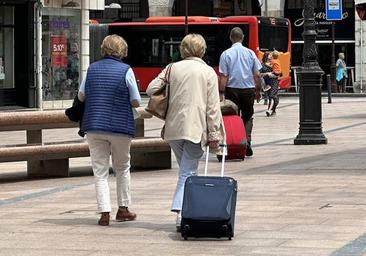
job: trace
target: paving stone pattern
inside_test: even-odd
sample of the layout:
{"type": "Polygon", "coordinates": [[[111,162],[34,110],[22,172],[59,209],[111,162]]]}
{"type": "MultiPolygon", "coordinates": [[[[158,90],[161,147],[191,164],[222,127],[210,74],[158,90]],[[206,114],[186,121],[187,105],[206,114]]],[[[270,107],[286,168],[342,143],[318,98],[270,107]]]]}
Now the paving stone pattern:
{"type": "MultiPolygon", "coordinates": [[[[329,141],[327,145],[312,145],[294,146],[293,141],[298,132],[299,122],[298,98],[281,98],[277,116],[268,118],[265,114],[265,106],[261,103],[255,104],[255,118],[253,138],[254,156],[241,161],[229,161],[226,165],[226,174],[238,180],[239,187],[235,231],[235,236],[232,241],[212,239],[191,239],[185,242],[175,230],[175,215],[169,211],[177,177],[177,166],[175,159],[171,170],[137,171],[132,173],[132,192],[133,202],[131,209],[138,214],[137,221],[121,223],[112,220],[110,227],[101,227],[97,225],[96,201],[92,174],[89,158],[71,159],[71,177],[52,179],[26,179],[25,162],[0,164],[0,255],[52,255],[89,256],[110,255],[175,255],[179,256],[194,255],[245,255],[266,256],[277,255],[300,256],[357,256],[366,255],[366,109],[365,98],[333,98],[333,104],[328,104],[325,97],[323,103],[323,130],[329,141]]],[[[78,139],[77,129],[59,129],[45,132],[46,142],[78,139]]],[[[25,134],[21,132],[2,132],[0,136],[0,145],[24,143],[25,134]]],[[[147,121],[146,127],[148,136],[158,135],[162,124],[158,119],[147,121]]],[[[116,212],[115,178],[111,174],[110,181],[113,209],[113,220],[116,212]]],[[[212,154],[209,169],[211,174],[219,174],[220,164],[212,154]]],[[[203,158],[199,168],[203,170],[203,158]]]]}

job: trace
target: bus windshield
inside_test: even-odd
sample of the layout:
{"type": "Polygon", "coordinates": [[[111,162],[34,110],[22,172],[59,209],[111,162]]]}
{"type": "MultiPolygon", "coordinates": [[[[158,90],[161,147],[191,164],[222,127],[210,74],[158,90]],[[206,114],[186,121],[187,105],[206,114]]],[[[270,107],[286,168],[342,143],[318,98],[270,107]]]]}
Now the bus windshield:
{"type": "MultiPolygon", "coordinates": [[[[110,34],[117,34],[125,38],[128,43],[128,55],[125,61],[133,67],[162,67],[173,61],[180,60],[179,45],[184,36],[184,26],[180,25],[157,25],[137,26],[110,26],[110,34]]],[[[224,24],[200,25],[190,25],[189,32],[201,34],[205,39],[207,46],[206,55],[202,58],[207,64],[214,67],[218,66],[220,56],[223,51],[231,47],[231,43],[229,37],[230,31],[234,26],[238,26],[242,28],[245,35],[243,45],[248,46],[248,39],[249,27],[245,24],[224,24]]]]}
{"type": "Polygon", "coordinates": [[[286,26],[274,26],[270,24],[264,23],[259,23],[258,30],[259,36],[258,34],[259,40],[259,50],[263,52],[268,51],[276,50],[282,52],[287,52],[288,50],[288,27],[286,26]]]}

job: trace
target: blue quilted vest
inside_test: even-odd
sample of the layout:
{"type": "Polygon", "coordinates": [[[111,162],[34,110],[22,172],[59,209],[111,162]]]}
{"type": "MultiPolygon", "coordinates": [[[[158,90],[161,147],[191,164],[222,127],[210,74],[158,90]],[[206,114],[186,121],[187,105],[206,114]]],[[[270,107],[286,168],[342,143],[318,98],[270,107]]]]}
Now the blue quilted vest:
{"type": "Polygon", "coordinates": [[[125,64],[120,60],[116,58],[108,56],[90,65],[88,69],[85,87],[85,109],[83,117],[82,130],[85,132],[90,132],[94,131],[99,132],[108,132],[128,135],[133,137],[135,130],[134,120],[130,102],[129,92],[125,80],[126,74],[129,68],[129,65],[125,64]]]}

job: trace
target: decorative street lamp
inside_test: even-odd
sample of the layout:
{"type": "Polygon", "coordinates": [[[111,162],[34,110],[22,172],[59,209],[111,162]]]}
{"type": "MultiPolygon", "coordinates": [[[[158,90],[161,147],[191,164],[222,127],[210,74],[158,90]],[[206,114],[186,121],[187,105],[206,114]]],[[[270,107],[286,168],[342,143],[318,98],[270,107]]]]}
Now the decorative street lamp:
{"type": "Polygon", "coordinates": [[[319,66],[317,59],[317,47],[315,42],[317,34],[315,29],[314,10],[314,0],[304,0],[304,7],[303,11],[304,19],[304,28],[303,37],[304,41],[303,58],[303,66],[298,70],[300,94],[300,123],[299,132],[294,141],[294,145],[327,144],[327,139],[323,133],[322,128],[321,92],[322,78],[324,72],[319,66]]]}

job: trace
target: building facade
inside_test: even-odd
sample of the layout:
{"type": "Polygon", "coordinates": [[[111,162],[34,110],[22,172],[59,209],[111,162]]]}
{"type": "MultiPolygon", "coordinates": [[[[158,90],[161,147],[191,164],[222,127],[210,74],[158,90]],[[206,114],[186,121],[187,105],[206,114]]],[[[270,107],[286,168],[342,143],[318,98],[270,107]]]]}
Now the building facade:
{"type": "Polygon", "coordinates": [[[34,95],[36,85],[34,68],[35,66],[34,56],[35,46],[34,42],[35,32],[33,27],[35,16],[34,10],[38,2],[29,0],[5,0],[0,3],[0,106],[7,106],[17,105],[26,106],[34,106],[34,100],[31,95],[34,95]]]}
{"type": "MultiPolygon", "coordinates": [[[[324,70],[326,74],[330,74],[330,70],[332,63],[332,40],[334,39],[334,52],[335,60],[339,59],[337,54],[341,52],[345,53],[347,66],[348,66],[349,80],[347,80],[348,91],[354,91],[352,80],[356,79],[355,72],[355,7],[353,1],[345,0],[343,2],[343,15],[342,20],[332,22],[327,20],[326,21],[325,1],[319,0],[314,1],[314,10],[317,34],[318,60],[320,67],[324,70]],[[332,36],[332,31],[334,28],[334,38],[332,36]]],[[[292,64],[293,68],[301,66],[303,61],[302,54],[304,43],[302,36],[304,20],[303,19],[303,0],[285,1],[284,16],[290,20],[292,25],[292,64]]],[[[323,84],[326,89],[326,78],[325,75],[323,84]]]]}
{"type": "Polygon", "coordinates": [[[75,96],[81,78],[89,64],[89,9],[104,9],[104,0],[5,0],[0,2],[0,106],[11,106],[35,108],[41,108],[50,101],[55,108],[55,103],[71,99],[75,96]]]}
{"type": "MultiPolygon", "coordinates": [[[[89,19],[107,20],[105,22],[141,20],[150,16],[180,16],[185,15],[185,0],[2,0],[0,4],[0,106],[18,106],[34,108],[41,108],[45,107],[60,108],[65,107],[64,101],[69,102],[74,97],[89,64],[89,19]]],[[[188,0],[188,15],[222,16],[243,15],[281,16],[288,18],[291,22],[293,30],[292,37],[293,44],[292,55],[292,67],[302,65],[302,54],[303,42],[301,34],[303,30],[303,19],[302,14],[303,0],[188,0]]],[[[352,72],[352,79],[355,83],[355,91],[365,91],[366,81],[365,52],[365,25],[355,13],[354,0],[343,0],[343,20],[335,22],[335,50],[336,58],[339,51],[345,52],[347,64],[352,72]]],[[[325,20],[324,0],[315,0],[315,12],[318,32],[319,64],[329,74],[331,41],[331,23],[325,20]]]]}
{"type": "MultiPolygon", "coordinates": [[[[355,4],[353,0],[342,0],[343,14],[342,21],[334,21],[334,29],[335,57],[337,60],[339,52],[344,52],[346,57],[346,61],[348,68],[348,73],[349,77],[348,81],[349,91],[364,93],[366,88],[366,72],[365,61],[366,57],[364,52],[366,38],[365,33],[365,22],[361,21],[356,12],[355,8],[355,4]]],[[[282,16],[288,18],[291,22],[293,30],[292,35],[292,66],[294,67],[302,65],[302,51],[304,42],[301,34],[303,30],[303,18],[302,14],[303,0],[263,0],[262,15],[269,16],[282,16]]],[[[325,7],[325,0],[316,0],[314,3],[315,20],[317,24],[317,29],[318,35],[317,39],[318,51],[318,60],[321,67],[328,75],[330,72],[332,49],[332,23],[326,20],[325,7]]]]}
{"type": "MultiPolygon", "coordinates": [[[[264,16],[285,17],[290,20],[293,28],[292,39],[293,46],[292,51],[292,66],[295,68],[302,65],[302,51],[304,42],[302,38],[303,24],[302,7],[303,9],[303,0],[235,0],[231,1],[219,0],[200,0],[192,1],[188,0],[188,15],[195,15],[219,16],[240,15],[255,15],[259,14],[264,16]]],[[[339,52],[344,52],[349,72],[349,87],[353,83],[353,87],[349,91],[361,92],[365,92],[366,84],[366,67],[365,63],[366,55],[364,52],[366,38],[365,31],[365,22],[361,21],[355,11],[354,0],[343,0],[343,20],[335,22],[335,36],[334,40],[335,46],[335,56],[336,60],[339,52]]],[[[318,51],[318,58],[320,66],[326,73],[330,73],[332,41],[332,22],[326,21],[325,12],[325,0],[315,0],[315,18],[317,25],[318,39],[317,37],[318,51]]],[[[185,15],[185,9],[184,0],[149,0],[150,12],[150,16],[179,15],[185,15]]]]}

